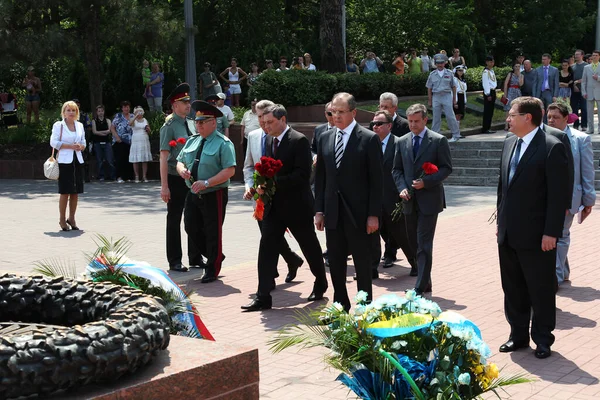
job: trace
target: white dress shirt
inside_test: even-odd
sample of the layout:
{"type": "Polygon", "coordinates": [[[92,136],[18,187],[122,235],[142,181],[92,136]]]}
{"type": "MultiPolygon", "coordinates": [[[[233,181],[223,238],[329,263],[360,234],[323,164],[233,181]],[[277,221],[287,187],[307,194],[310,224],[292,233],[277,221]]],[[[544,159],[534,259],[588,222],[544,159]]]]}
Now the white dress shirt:
{"type": "MultiPolygon", "coordinates": [[[[354,129],[355,125],[357,124],[355,120],[353,119],[352,123],[345,128],[343,130],[344,134],[342,136],[344,152],[350,137],[350,135],[354,129]]],[[[336,132],[336,139],[335,143],[337,146],[338,137],[338,133],[340,130],[339,128],[336,132]]]]}
{"type": "MultiPolygon", "coordinates": [[[[519,155],[519,159],[517,163],[518,166],[518,164],[522,158],[523,155],[531,142],[535,136],[539,128],[540,127],[536,127],[533,131],[530,132],[522,138],[523,142],[521,145],[520,153],[519,155]]],[[[508,165],[512,165],[512,161],[514,158],[514,150],[513,153],[511,157],[511,161],[508,165]]],[[[515,149],[516,151],[516,147],[515,145],[515,149]]]]}
{"type": "Polygon", "coordinates": [[[391,131],[381,142],[382,146],[382,152],[384,155],[386,148],[386,147],[391,135],[391,131]]]}

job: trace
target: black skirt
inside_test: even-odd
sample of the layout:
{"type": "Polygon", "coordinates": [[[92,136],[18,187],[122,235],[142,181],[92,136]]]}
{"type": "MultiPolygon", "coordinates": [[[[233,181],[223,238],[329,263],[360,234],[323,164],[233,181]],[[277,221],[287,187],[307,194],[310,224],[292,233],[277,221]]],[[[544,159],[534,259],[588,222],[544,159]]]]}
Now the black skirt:
{"type": "Polygon", "coordinates": [[[465,114],[465,94],[463,93],[458,93],[457,96],[458,98],[457,103],[457,107],[455,110],[455,115],[459,115],[464,116],[465,114]]]}
{"type": "Polygon", "coordinates": [[[79,194],[84,192],[83,164],[78,161],[76,154],[73,154],[73,163],[67,164],[59,163],[59,169],[58,190],[59,194],[79,194]]]}

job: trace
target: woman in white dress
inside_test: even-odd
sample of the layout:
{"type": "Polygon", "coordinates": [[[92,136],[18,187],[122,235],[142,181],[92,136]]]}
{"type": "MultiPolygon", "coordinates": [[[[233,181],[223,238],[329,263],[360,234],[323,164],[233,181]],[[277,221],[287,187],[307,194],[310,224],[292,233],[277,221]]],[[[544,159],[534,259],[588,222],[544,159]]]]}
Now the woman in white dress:
{"type": "Polygon", "coordinates": [[[131,148],[129,158],[129,162],[133,163],[136,184],[140,182],[140,163],[143,178],[143,182],[148,182],[147,176],[148,162],[152,160],[149,137],[150,129],[148,122],[144,117],[144,109],[140,106],[136,106],[134,110],[134,119],[131,120],[130,124],[132,127],[133,133],[131,143],[131,148]]]}

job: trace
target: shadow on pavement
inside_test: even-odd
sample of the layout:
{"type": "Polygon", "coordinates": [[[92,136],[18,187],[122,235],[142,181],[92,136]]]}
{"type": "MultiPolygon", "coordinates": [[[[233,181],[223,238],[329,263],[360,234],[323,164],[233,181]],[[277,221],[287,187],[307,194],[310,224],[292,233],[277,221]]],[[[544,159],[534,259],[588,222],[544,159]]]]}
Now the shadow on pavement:
{"type": "Polygon", "coordinates": [[[536,375],[542,380],[550,382],[556,382],[558,370],[566,375],[557,383],[564,384],[577,384],[580,379],[584,378],[589,382],[588,385],[598,385],[598,379],[586,371],[581,369],[573,361],[566,359],[560,352],[553,351],[550,358],[543,360],[535,358],[532,351],[529,349],[525,355],[520,352],[513,352],[510,356],[513,362],[532,374],[536,375]]]}
{"type": "Polygon", "coordinates": [[[600,297],[600,290],[591,287],[577,286],[572,286],[572,284],[569,280],[560,285],[559,291],[557,292],[557,296],[566,297],[570,298],[575,301],[580,302],[590,302],[596,300],[600,297]]]}
{"type": "Polygon", "coordinates": [[[556,329],[566,330],[576,328],[592,328],[597,326],[597,322],[594,320],[579,316],[570,312],[561,310],[560,308],[556,308],[556,329]]]}

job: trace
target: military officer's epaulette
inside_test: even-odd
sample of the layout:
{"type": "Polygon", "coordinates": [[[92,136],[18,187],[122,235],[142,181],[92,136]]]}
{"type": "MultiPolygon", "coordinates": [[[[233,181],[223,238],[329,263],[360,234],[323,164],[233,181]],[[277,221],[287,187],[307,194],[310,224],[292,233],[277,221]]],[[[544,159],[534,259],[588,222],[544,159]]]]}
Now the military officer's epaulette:
{"type": "Polygon", "coordinates": [[[218,136],[224,139],[224,141],[232,141],[229,138],[220,132],[218,131],[215,132],[219,135],[218,136]]]}
{"type": "Polygon", "coordinates": [[[173,114],[170,114],[166,116],[164,125],[167,126],[169,126],[173,121],[173,114]]]}

